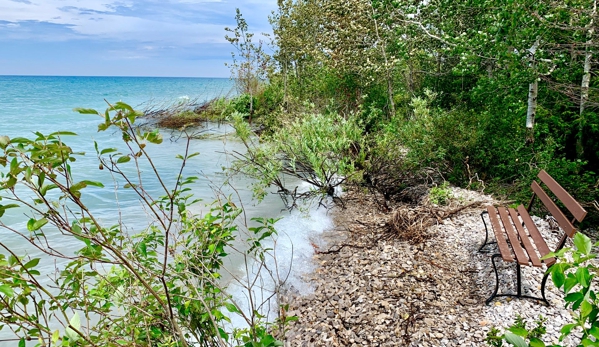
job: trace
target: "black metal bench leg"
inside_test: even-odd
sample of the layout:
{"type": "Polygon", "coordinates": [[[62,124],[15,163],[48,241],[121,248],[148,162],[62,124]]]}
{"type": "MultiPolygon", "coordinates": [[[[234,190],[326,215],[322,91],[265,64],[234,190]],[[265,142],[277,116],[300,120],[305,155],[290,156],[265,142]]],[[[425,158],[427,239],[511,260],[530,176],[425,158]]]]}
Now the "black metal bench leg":
{"type": "Polygon", "coordinates": [[[479,249],[478,252],[481,253],[483,252],[483,249],[486,245],[495,243],[497,242],[487,242],[488,240],[488,230],[484,217],[485,214],[488,214],[488,211],[485,211],[481,212],[481,218],[483,222],[485,229],[485,240],[484,242],[479,249]]]}
{"type": "Polygon", "coordinates": [[[547,306],[551,306],[546,298],[545,293],[546,283],[548,279],[549,271],[543,276],[541,288],[542,297],[535,297],[528,295],[522,294],[521,268],[520,264],[516,263],[516,273],[517,279],[516,284],[517,286],[516,293],[506,293],[498,294],[499,284],[499,277],[497,267],[495,260],[501,256],[501,254],[494,254],[491,258],[495,275],[496,281],[495,288],[493,294],[484,302],[487,306],[494,298],[499,297],[506,296],[531,299],[543,301],[547,306]]]}
{"type": "Polygon", "coordinates": [[[519,263],[516,263],[517,269],[517,292],[516,296],[519,297],[523,296],[522,295],[521,282],[521,267],[519,263]]]}
{"type": "Polygon", "coordinates": [[[551,306],[546,298],[545,293],[546,283],[550,273],[547,271],[544,276],[542,280],[541,290],[543,301],[545,301],[546,305],[549,306],[551,306]]]}
{"type": "Polygon", "coordinates": [[[487,305],[497,296],[499,285],[499,278],[497,269],[495,261],[495,258],[502,256],[499,254],[494,254],[491,258],[496,279],[496,283],[494,291],[492,295],[486,300],[485,304],[487,305]]]}

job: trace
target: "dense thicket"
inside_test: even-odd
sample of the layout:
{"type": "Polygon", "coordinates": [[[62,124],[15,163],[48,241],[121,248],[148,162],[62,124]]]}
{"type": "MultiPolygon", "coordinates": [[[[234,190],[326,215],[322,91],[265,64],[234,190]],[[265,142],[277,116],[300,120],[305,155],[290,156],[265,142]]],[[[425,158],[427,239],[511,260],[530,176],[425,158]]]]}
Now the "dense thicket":
{"type": "Polygon", "coordinates": [[[400,187],[407,176],[428,177],[434,170],[456,184],[502,189],[517,198],[537,172],[543,167],[590,207],[597,194],[599,161],[599,139],[598,94],[596,74],[597,24],[597,0],[542,1],[530,0],[507,1],[503,0],[280,0],[272,18],[275,48],[268,84],[256,96],[256,109],[266,124],[280,126],[315,112],[323,117],[334,113],[357,118],[367,140],[355,161],[356,167],[363,169],[361,179],[380,188],[389,196],[394,193],[389,184],[400,187]]]}

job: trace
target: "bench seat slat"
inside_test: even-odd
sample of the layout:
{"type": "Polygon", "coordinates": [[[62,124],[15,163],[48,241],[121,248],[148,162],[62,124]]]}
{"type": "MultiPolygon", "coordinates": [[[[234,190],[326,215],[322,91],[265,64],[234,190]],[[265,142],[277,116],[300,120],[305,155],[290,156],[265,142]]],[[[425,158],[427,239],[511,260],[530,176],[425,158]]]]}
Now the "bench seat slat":
{"type": "MultiPolygon", "coordinates": [[[[533,240],[535,245],[539,252],[542,257],[550,253],[550,251],[545,241],[533,221],[525,207],[522,205],[518,206],[518,211],[521,217],[533,240]]],[[[555,263],[555,258],[552,257],[544,260],[544,262],[548,267],[555,263]]]]}
{"type": "Polygon", "coordinates": [[[488,206],[487,209],[489,218],[491,222],[493,232],[494,232],[499,250],[503,260],[507,262],[511,262],[514,260],[507,243],[499,223],[498,216],[496,208],[492,206],[488,206]]]}
{"type": "Polygon", "coordinates": [[[523,249],[522,249],[520,241],[512,226],[512,222],[508,215],[507,211],[505,207],[497,207],[498,211],[509,239],[513,251],[514,251],[517,260],[520,265],[529,265],[529,260],[523,249]]]}
{"type": "Polygon", "coordinates": [[[566,233],[569,237],[573,237],[576,230],[570,221],[566,217],[560,209],[540,186],[536,181],[532,181],[531,187],[533,191],[542,202],[561,227],[566,233]]]}
{"type": "Polygon", "coordinates": [[[530,260],[535,267],[542,267],[542,264],[537,254],[535,249],[531,243],[529,237],[523,227],[518,217],[518,213],[514,208],[509,208],[508,210],[511,217],[518,233],[521,241],[524,246],[524,248],[527,253],[530,260]]]}

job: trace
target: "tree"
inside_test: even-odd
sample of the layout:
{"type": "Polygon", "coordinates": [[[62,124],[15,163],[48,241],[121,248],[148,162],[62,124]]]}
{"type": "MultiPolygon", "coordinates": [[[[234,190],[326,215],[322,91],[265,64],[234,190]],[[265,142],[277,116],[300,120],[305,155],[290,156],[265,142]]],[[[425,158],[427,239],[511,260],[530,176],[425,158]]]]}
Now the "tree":
{"type": "Polygon", "coordinates": [[[269,56],[263,51],[261,39],[256,43],[253,42],[254,34],[248,31],[248,24],[237,7],[235,17],[237,25],[235,28],[225,28],[226,31],[232,34],[232,36],[226,35],[225,37],[235,48],[240,59],[236,60],[236,53],[232,51],[233,62],[230,66],[233,78],[235,79],[238,87],[238,92],[249,95],[249,122],[251,123],[254,110],[254,96],[258,93],[261,84],[266,78],[269,56]]]}

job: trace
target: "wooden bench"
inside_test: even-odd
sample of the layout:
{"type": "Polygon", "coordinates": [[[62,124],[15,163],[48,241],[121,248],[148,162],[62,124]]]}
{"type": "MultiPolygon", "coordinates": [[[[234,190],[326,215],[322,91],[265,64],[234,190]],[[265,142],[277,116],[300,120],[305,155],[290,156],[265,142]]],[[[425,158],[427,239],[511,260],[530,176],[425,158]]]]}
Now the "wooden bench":
{"type": "Polygon", "coordinates": [[[521,288],[521,266],[543,267],[543,263],[548,269],[557,261],[553,258],[542,260],[540,259],[552,251],[554,252],[564,247],[568,237],[573,237],[576,232],[574,223],[582,221],[588,212],[545,171],[541,170],[538,176],[540,180],[565,207],[571,216],[569,220],[556,204],[553,198],[548,195],[538,182],[533,181],[531,185],[533,195],[526,209],[522,204],[516,208],[496,207],[490,206],[480,214],[485,226],[486,237],[483,244],[478,250],[482,253],[485,246],[492,243],[497,243],[499,252],[491,257],[496,279],[496,285],[493,293],[486,301],[487,305],[496,297],[503,296],[510,296],[540,300],[549,306],[549,302],[545,299],[545,287],[549,272],[543,276],[541,288],[542,298],[534,297],[523,294],[521,288]],[[561,229],[563,233],[556,247],[551,250],[528,213],[537,197],[553,217],[561,229]],[[516,262],[517,272],[517,292],[508,294],[498,294],[499,284],[499,278],[495,261],[500,257],[506,262],[516,262]],[[487,215],[496,240],[495,242],[488,242],[489,236],[485,215],[487,215]]]}

